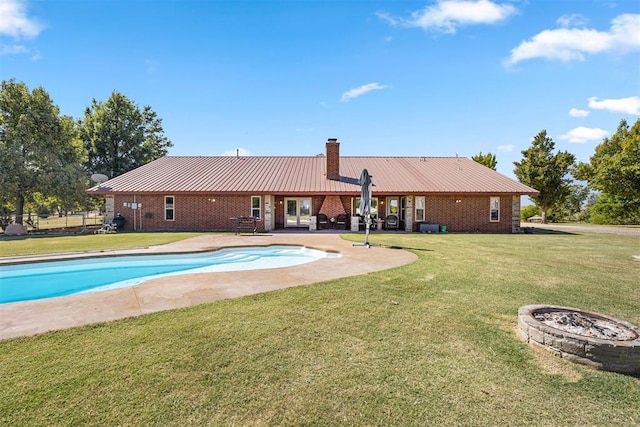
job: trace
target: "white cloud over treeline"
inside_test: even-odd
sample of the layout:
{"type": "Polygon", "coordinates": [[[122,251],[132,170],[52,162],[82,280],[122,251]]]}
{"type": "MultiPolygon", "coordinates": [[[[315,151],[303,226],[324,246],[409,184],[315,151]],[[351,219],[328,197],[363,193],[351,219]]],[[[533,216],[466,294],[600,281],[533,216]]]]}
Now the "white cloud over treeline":
{"type": "Polygon", "coordinates": [[[608,131],[599,128],[577,127],[558,137],[571,143],[585,143],[590,141],[601,140],[609,135],[608,131]]]}
{"type": "Polygon", "coordinates": [[[632,97],[613,99],[606,99],[600,100],[596,97],[592,97],[588,99],[588,106],[592,109],[601,109],[621,113],[640,116],[640,96],[632,96],[632,97]]]}

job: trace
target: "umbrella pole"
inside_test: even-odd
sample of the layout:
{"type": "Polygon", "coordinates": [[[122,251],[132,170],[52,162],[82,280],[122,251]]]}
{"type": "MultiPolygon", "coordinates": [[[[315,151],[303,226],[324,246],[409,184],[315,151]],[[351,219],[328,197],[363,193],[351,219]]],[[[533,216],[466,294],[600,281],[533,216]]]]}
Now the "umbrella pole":
{"type": "Polygon", "coordinates": [[[372,223],[370,218],[366,219],[365,220],[365,242],[362,244],[358,244],[354,243],[353,246],[366,246],[368,249],[372,246],[381,246],[378,244],[370,244],[369,241],[370,228],[371,224],[372,223]]]}
{"type": "Polygon", "coordinates": [[[371,220],[368,218],[366,219],[365,230],[365,241],[364,245],[368,247],[370,247],[369,241],[370,225],[371,220]]]}

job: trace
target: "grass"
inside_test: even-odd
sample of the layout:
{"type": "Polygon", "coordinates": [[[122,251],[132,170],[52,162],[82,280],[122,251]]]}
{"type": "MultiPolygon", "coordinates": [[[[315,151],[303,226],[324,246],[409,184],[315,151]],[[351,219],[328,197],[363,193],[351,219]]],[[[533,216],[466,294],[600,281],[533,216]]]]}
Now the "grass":
{"type": "Polygon", "coordinates": [[[131,233],[97,234],[57,236],[46,235],[40,236],[35,235],[8,237],[0,236],[0,257],[13,256],[34,255],[69,252],[79,252],[134,248],[145,247],[170,243],[203,234],[201,233],[188,233],[131,233]]]}
{"type": "MultiPolygon", "coordinates": [[[[372,235],[371,242],[406,248],[418,254],[418,262],[391,270],[118,321],[0,342],[0,424],[7,425],[432,425],[640,425],[640,378],[592,370],[532,349],[516,337],[517,309],[521,305],[539,303],[567,305],[600,312],[640,325],[640,262],[631,256],[640,253],[638,237],[588,233],[578,234],[559,233],[524,235],[372,235]]],[[[350,240],[361,241],[362,235],[346,235],[350,240]]]]}

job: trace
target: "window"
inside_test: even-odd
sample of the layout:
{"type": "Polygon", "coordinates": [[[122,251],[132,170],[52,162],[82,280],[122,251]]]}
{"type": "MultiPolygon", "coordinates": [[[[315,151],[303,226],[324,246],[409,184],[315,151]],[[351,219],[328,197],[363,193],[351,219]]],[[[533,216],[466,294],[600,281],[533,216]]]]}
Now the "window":
{"type": "Polygon", "coordinates": [[[173,221],[175,219],[174,210],[174,197],[172,196],[165,196],[165,220],[169,221],[173,221]]]}
{"type": "MultiPolygon", "coordinates": [[[[374,197],[371,200],[371,215],[373,218],[377,218],[378,212],[378,198],[374,197]]],[[[361,203],[361,197],[360,199],[359,197],[354,199],[354,212],[356,212],[356,215],[361,215],[360,205],[361,203]]]]}
{"type": "Polygon", "coordinates": [[[500,198],[498,197],[490,197],[490,222],[499,222],[500,220],[500,198]]]}
{"type": "Polygon", "coordinates": [[[251,216],[256,218],[260,218],[261,210],[261,197],[259,196],[252,196],[251,199],[251,216]]]}
{"type": "Polygon", "coordinates": [[[399,198],[397,197],[390,197],[388,198],[387,199],[387,215],[398,215],[399,213],[399,198]]]}
{"type": "Polygon", "coordinates": [[[416,196],[415,201],[415,220],[418,222],[425,221],[425,197],[423,196],[416,196]]]}

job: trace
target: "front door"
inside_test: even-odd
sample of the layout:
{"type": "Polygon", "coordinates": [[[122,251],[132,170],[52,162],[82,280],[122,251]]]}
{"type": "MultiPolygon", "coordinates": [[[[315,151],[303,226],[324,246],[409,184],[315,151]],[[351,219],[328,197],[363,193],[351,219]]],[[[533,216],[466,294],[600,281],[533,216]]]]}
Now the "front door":
{"type": "Polygon", "coordinates": [[[394,215],[398,216],[399,220],[400,218],[399,198],[397,197],[387,197],[387,203],[386,216],[390,215],[394,215]]]}
{"type": "Polygon", "coordinates": [[[285,227],[308,227],[309,225],[311,213],[311,199],[307,198],[289,198],[285,200],[286,205],[285,218],[285,227]]]}

